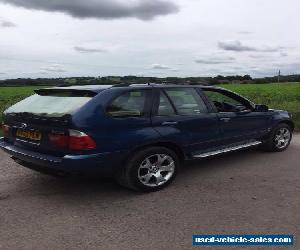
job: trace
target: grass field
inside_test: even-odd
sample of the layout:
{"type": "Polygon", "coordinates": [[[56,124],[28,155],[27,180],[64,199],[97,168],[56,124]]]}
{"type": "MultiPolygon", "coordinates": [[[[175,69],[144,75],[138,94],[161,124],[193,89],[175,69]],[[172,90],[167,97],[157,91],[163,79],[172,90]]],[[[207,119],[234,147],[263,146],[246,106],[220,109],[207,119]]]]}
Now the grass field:
{"type": "MultiPolygon", "coordinates": [[[[296,124],[296,128],[300,131],[300,83],[282,83],[278,84],[249,84],[237,85],[231,84],[221,85],[223,87],[236,92],[246,97],[256,103],[261,104],[266,104],[271,108],[288,110],[292,115],[293,113],[293,118],[296,124]]],[[[5,109],[15,103],[27,96],[31,95],[34,89],[42,87],[31,86],[26,87],[0,87],[0,113],[2,114],[5,109]]],[[[0,122],[2,122],[2,116],[0,116],[0,122]]]]}

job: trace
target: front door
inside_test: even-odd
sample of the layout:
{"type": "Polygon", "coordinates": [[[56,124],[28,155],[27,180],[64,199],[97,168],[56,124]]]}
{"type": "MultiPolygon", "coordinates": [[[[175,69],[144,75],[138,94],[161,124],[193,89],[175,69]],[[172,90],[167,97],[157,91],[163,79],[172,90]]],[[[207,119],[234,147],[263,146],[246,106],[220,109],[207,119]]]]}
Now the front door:
{"type": "Polygon", "coordinates": [[[221,89],[208,89],[203,91],[208,98],[213,104],[215,107],[218,118],[223,132],[224,138],[224,143],[227,144],[251,140],[258,139],[265,134],[267,130],[270,117],[264,112],[259,112],[255,111],[249,101],[231,92],[221,89]]]}

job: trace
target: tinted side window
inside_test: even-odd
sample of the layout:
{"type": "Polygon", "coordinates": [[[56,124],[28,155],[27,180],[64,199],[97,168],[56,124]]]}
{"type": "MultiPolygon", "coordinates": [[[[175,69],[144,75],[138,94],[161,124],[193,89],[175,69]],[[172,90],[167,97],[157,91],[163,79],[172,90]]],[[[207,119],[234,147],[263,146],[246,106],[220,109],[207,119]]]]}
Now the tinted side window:
{"type": "Polygon", "coordinates": [[[146,91],[140,90],[135,90],[133,91],[129,91],[121,95],[112,101],[110,105],[108,106],[106,110],[108,114],[114,117],[139,117],[144,115],[145,104],[146,96],[146,91]]]}
{"type": "Polygon", "coordinates": [[[175,111],[174,111],[173,107],[170,102],[166,95],[161,91],[160,92],[160,98],[158,110],[158,115],[161,116],[166,116],[175,115],[175,111]]]}
{"type": "Polygon", "coordinates": [[[238,101],[231,98],[219,92],[211,91],[207,91],[205,90],[204,92],[211,101],[222,102],[231,103],[229,104],[236,105],[241,103],[239,102],[238,101]]]}
{"type": "Polygon", "coordinates": [[[205,90],[204,92],[208,98],[214,105],[218,111],[219,112],[234,112],[246,110],[249,108],[247,107],[239,101],[231,97],[219,92],[210,90],[205,90]]]}
{"type": "Polygon", "coordinates": [[[200,96],[194,88],[172,88],[170,89],[166,89],[166,92],[172,101],[179,115],[195,115],[208,112],[207,108],[204,102],[200,96]]]}

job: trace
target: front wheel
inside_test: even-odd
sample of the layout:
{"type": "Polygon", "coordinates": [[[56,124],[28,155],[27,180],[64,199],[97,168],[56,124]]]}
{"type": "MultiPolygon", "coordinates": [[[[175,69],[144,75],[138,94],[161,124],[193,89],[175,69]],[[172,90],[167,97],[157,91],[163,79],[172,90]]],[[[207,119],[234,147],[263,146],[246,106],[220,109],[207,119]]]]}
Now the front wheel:
{"type": "Polygon", "coordinates": [[[171,183],[174,179],[177,173],[179,165],[179,161],[177,155],[172,151],[166,148],[162,147],[150,147],[137,152],[128,162],[125,168],[121,169],[116,177],[117,180],[122,186],[139,191],[148,192],[156,191],[165,187],[171,183]]]}
{"type": "Polygon", "coordinates": [[[283,124],[276,125],[278,126],[274,128],[270,135],[270,136],[267,141],[263,144],[262,148],[267,151],[279,152],[285,150],[289,145],[291,141],[292,137],[292,131],[291,127],[287,124],[281,123],[283,124]]]}

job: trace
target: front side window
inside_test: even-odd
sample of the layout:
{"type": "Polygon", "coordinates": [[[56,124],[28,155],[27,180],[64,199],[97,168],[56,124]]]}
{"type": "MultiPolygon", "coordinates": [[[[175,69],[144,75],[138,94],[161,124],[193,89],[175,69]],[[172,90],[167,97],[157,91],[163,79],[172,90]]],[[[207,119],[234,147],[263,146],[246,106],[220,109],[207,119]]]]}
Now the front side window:
{"type": "Polygon", "coordinates": [[[194,88],[171,88],[165,90],[167,94],[170,98],[174,105],[179,115],[198,115],[202,113],[207,113],[208,111],[206,106],[204,102],[200,96],[194,88]]]}
{"type": "Polygon", "coordinates": [[[106,110],[108,114],[114,117],[140,117],[144,115],[145,102],[146,98],[146,91],[140,90],[135,90],[133,91],[129,91],[119,96],[111,102],[111,103],[107,108],[106,110]]]}
{"type": "Polygon", "coordinates": [[[246,106],[246,105],[240,102],[240,101],[225,94],[217,91],[209,90],[204,90],[204,92],[208,98],[214,105],[218,112],[235,112],[247,110],[250,108],[246,106]]]}

